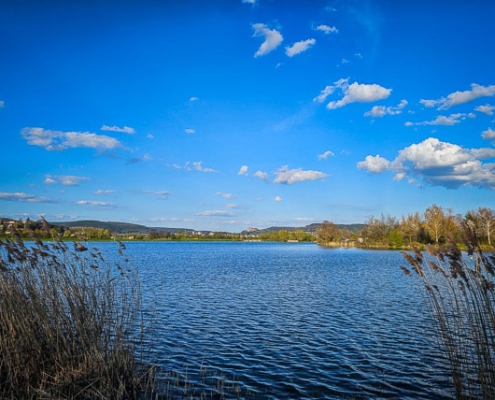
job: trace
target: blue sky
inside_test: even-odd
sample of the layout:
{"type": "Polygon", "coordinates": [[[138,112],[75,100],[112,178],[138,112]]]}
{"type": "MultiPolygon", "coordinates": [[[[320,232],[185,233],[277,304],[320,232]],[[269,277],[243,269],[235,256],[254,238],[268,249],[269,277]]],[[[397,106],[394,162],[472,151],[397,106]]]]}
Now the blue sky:
{"type": "Polygon", "coordinates": [[[420,211],[435,203],[461,214],[475,208],[495,206],[495,37],[493,30],[495,3],[486,1],[394,1],[380,0],[348,1],[227,0],[97,1],[4,1],[0,2],[0,132],[2,140],[0,163],[0,217],[38,219],[41,214],[50,221],[89,219],[130,222],[147,225],[238,232],[249,227],[300,226],[328,219],[336,223],[358,223],[382,214],[398,216],[420,211]]]}

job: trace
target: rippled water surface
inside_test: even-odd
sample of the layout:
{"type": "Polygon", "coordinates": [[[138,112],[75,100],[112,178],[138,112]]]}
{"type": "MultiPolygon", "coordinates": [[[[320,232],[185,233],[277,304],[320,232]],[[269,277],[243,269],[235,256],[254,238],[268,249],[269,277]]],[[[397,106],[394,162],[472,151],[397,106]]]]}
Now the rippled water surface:
{"type": "Polygon", "coordinates": [[[399,252],[352,249],[328,249],[310,244],[236,243],[132,243],[127,245],[128,252],[138,266],[143,284],[145,308],[154,309],[156,330],[150,340],[154,355],[165,369],[187,371],[194,383],[195,372],[203,368],[236,380],[242,389],[261,399],[378,398],[451,398],[448,365],[441,355],[432,332],[432,323],[428,316],[415,279],[402,273],[398,266],[405,264],[399,252]]]}

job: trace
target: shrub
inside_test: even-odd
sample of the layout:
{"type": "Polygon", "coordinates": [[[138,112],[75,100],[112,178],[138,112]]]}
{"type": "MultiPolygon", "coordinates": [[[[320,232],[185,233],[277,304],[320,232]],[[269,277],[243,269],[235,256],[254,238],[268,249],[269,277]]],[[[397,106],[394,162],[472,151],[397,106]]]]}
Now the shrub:
{"type": "MultiPolygon", "coordinates": [[[[61,241],[45,244],[36,239],[33,243],[25,243],[18,237],[16,241],[0,242],[0,398],[21,399],[50,398],[103,399],[131,399],[152,390],[153,370],[144,366],[139,358],[140,329],[139,316],[141,297],[139,282],[136,271],[121,257],[123,263],[112,265],[106,262],[97,249],[88,249],[84,244],[76,242],[72,250],[61,241]]],[[[126,246],[120,244],[120,252],[126,246]]]]}
{"type": "MultiPolygon", "coordinates": [[[[486,256],[481,250],[472,231],[465,227],[464,235],[467,252],[463,254],[456,245],[454,238],[450,238],[450,244],[442,248],[430,246],[425,254],[416,249],[413,253],[402,253],[418,277],[431,313],[436,321],[438,334],[449,361],[456,394],[459,399],[472,398],[495,399],[495,281],[494,272],[495,256],[486,256]]],[[[401,267],[406,274],[412,274],[408,268],[401,267]]]]}

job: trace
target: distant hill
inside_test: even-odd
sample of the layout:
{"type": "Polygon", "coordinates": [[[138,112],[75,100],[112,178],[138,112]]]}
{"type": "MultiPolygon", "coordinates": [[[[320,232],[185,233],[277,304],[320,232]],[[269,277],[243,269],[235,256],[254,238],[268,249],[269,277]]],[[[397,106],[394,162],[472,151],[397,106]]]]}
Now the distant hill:
{"type": "Polygon", "coordinates": [[[110,222],[94,220],[79,220],[81,221],[58,222],[49,222],[52,225],[65,228],[86,227],[109,230],[114,233],[121,234],[131,233],[144,234],[154,231],[159,233],[168,232],[175,235],[178,231],[187,232],[195,232],[191,229],[174,228],[156,227],[148,227],[143,225],[123,222],[110,222]]]}
{"type": "MultiPolygon", "coordinates": [[[[301,230],[310,233],[314,233],[318,230],[322,223],[315,223],[301,227],[294,227],[274,226],[263,229],[251,228],[240,233],[247,235],[256,235],[276,232],[282,230],[292,231],[301,230]]],[[[347,229],[352,232],[356,232],[361,230],[367,225],[363,224],[336,224],[339,229],[347,229]]]]}

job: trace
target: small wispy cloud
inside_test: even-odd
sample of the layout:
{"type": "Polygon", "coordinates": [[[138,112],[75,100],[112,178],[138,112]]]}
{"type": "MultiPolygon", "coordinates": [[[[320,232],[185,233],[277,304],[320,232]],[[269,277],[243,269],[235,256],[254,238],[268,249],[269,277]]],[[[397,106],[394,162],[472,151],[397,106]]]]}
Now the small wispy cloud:
{"type": "Polygon", "coordinates": [[[29,145],[39,146],[49,151],[60,151],[75,148],[91,148],[101,150],[107,150],[121,148],[123,147],[119,141],[114,138],[104,135],[99,135],[88,132],[67,132],[47,130],[37,127],[26,127],[21,130],[21,134],[29,145]]]}
{"type": "Polygon", "coordinates": [[[200,216],[213,217],[230,217],[234,216],[234,214],[230,212],[223,210],[205,210],[207,211],[198,212],[194,215],[200,216]]]}
{"type": "Polygon", "coordinates": [[[185,133],[190,134],[194,134],[197,132],[194,129],[190,128],[186,128],[184,131],[185,133]]]}
{"type": "Polygon", "coordinates": [[[0,200],[16,202],[40,203],[55,203],[55,201],[46,197],[42,196],[38,196],[21,192],[0,192],[0,200]]]}
{"type": "Polygon", "coordinates": [[[135,133],[135,129],[127,126],[122,127],[114,126],[103,125],[100,129],[103,131],[117,132],[122,133],[133,134],[135,133]]]}
{"type": "Polygon", "coordinates": [[[185,166],[181,166],[177,164],[172,165],[173,168],[178,169],[182,169],[188,171],[195,171],[207,173],[217,173],[218,171],[211,168],[203,167],[202,162],[200,161],[191,162],[187,161],[184,165],[185,166]]]}
{"type": "Polygon", "coordinates": [[[86,181],[90,179],[87,177],[82,177],[70,175],[46,175],[45,178],[44,183],[47,184],[57,184],[65,186],[78,186],[80,182],[86,181]]]}
{"type": "Polygon", "coordinates": [[[493,97],[495,94],[495,85],[485,86],[473,83],[471,86],[471,90],[461,91],[457,91],[439,99],[432,100],[424,99],[420,100],[420,103],[427,107],[437,107],[438,110],[444,110],[456,105],[459,105],[476,99],[482,97],[493,97]]]}
{"type": "Polygon", "coordinates": [[[6,107],[5,106],[5,102],[1,100],[0,101],[0,108],[6,107]]]}
{"type": "Polygon", "coordinates": [[[199,100],[199,98],[195,96],[191,97],[189,100],[190,102],[194,102],[199,100]]]}
{"type": "Polygon", "coordinates": [[[378,118],[380,118],[386,115],[397,115],[402,113],[403,109],[407,106],[408,102],[406,100],[402,100],[397,106],[391,106],[387,107],[383,106],[376,106],[372,107],[372,109],[364,114],[364,116],[378,118]]]}
{"type": "Polygon", "coordinates": [[[312,39],[309,39],[297,42],[290,46],[286,46],[286,55],[289,57],[293,57],[293,56],[301,53],[306,51],[316,43],[316,39],[310,38],[312,39]]]}
{"type": "Polygon", "coordinates": [[[309,170],[304,170],[300,168],[294,169],[289,169],[287,165],[280,168],[276,171],[276,177],[274,182],[280,184],[291,184],[299,182],[319,180],[326,178],[328,174],[319,171],[309,170]]]}
{"type": "Polygon", "coordinates": [[[487,105],[482,105],[475,108],[476,111],[483,113],[490,116],[494,114],[495,106],[489,105],[491,104],[485,104],[487,105]]]}
{"type": "Polygon", "coordinates": [[[75,204],[80,205],[95,207],[100,208],[113,208],[115,207],[114,203],[108,202],[95,201],[87,200],[78,200],[80,201],[76,201],[75,204]]]}
{"type": "Polygon", "coordinates": [[[403,125],[408,126],[434,125],[432,126],[438,125],[451,126],[459,123],[464,120],[468,118],[474,118],[477,116],[473,113],[456,113],[449,116],[439,115],[433,120],[429,121],[415,122],[408,121],[403,125]]]}
{"type": "Polygon", "coordinates": [[[335,26],[331,26],[323,24],[316,26],[314,29],[318,31],[320,31],[326,34],[337,33],[339,32],[337,28],[335,26]]]}
{"type": "Polygon", "coordinates": [[[348,79],[340,79],[339,81],[335,82],[333,86],[326,86],[317,97],[316,96],[313,100],[321,103],[325,101],[329,95],[333,94],[336,89],[340,89],[344,95],[343,98],[337,101],[332,101],[327,104],[327,109],[336,109],[351,103],[360,102],[371,102],[384,99],[390,96],[391,90],[377,84],[362,84],[355,82],[351,84],[348,83],[348,79]]]}
{"type": "Polygon", "coordinates": [[[172,194],[168,191],[161,191],[145,190],[140,191],[145,194],[147,194],[155,196],[159,199],[162,200],[167,200],[169,195],[172,194]]]}
{"type": "Polygon", "coordinates": [[[265,55],[276,49],[283,41],[283,37],[280,32],[274,29],[270,29],[266,24],[261,23],[257,23],[252,25],[254,32],[253,37],[264,37],[264,41],[255,53],[253,57],[257,57],[265,55]]]}
{"type": "Polygon", "coordinates": [[[278,196],[275,196],[274,201],[278,202],[282,202],[283,201],[282,197],[278,196]]]}
{"type": "Polygon", "coordinates": [[[238,175],[246,175],[248,173],[249,167],[246,165],[242,165],[244,166],[241,166],[238,172],[238,175]]]}
{"type": "Polygon", "coordinates": [[[218,196],[220,196],[226,199],[231,199],[233,197],[232,193],[228,193],[216,192],[215,194],[218,196]]]}
{"type": "Polygon", "coordinates": [[[99,195],[104,195],[111,194],[115,192],[115,190],[111,190],[107,189],[108,190],[103,189],[99,189],[95,191],[94,194],[99,195]]]}
{"type": "Polygon", "coordinates": [[[268,180],[268,173],[262,171],[258,171],[254,173],[254,176],[263,180],[266,181],[268,180]]]}
{"type": "Polygon", "coordinates": [[[331,156],[334,156],[334,153],[331,151],[328,150],[323,153],[319,155],[318,154],[318,159],[322,160],[326,159],[331,156]]]}

